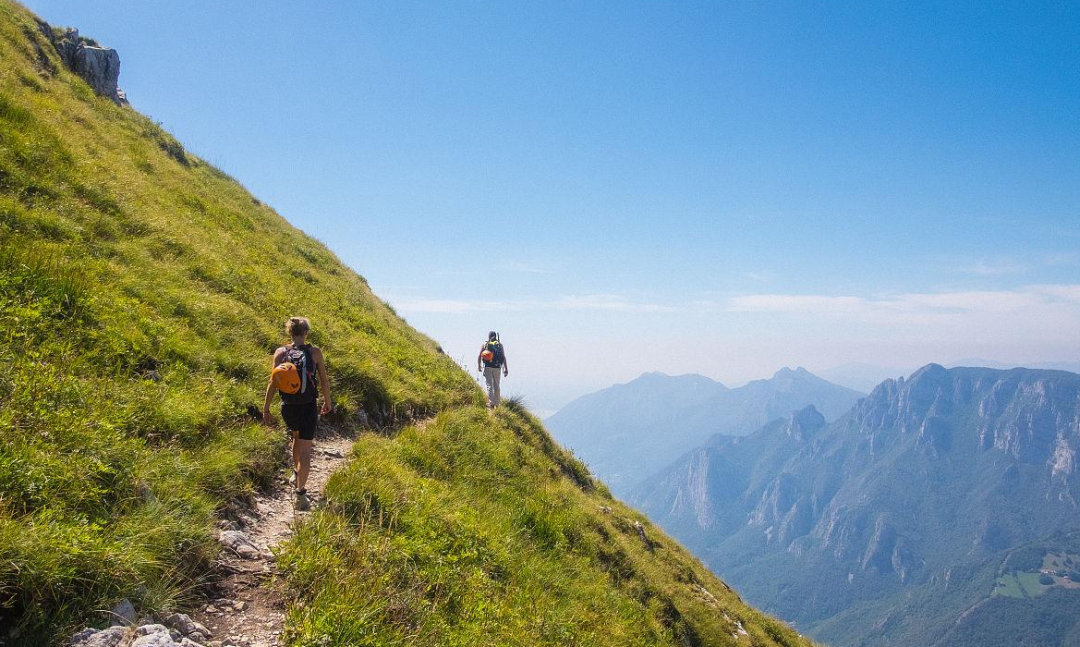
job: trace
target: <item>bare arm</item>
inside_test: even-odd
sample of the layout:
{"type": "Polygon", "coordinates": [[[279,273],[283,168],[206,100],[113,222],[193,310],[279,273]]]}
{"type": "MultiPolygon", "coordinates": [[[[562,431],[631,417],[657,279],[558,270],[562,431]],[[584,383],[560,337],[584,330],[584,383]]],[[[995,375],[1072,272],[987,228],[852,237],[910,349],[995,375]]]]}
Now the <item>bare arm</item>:
{"type": "Polygon", "coordinates": [[[321,349],[313,347],[313,358],[316,364],[316,368],[318,375],[320,390],[322,392],[324,400],[321,412],[324,416],[334,410],[330,389],[330,385],[323,355],[321,349]]]}
{"type": "Polygon", "coordinates": [[[503,364],[502,368],[503,376],[508,376],[508,361],[505,353],[505,349],[503,349],[503,364]]]}
{"type": "Polygon", "coordinates": [[[263,422],[268,424],[272,423],[273,419],[270,409],[274,397],[277,392],[277,388],[273,384],[272,380],[269,381],[267,386],[262,414],[263,422]]]}

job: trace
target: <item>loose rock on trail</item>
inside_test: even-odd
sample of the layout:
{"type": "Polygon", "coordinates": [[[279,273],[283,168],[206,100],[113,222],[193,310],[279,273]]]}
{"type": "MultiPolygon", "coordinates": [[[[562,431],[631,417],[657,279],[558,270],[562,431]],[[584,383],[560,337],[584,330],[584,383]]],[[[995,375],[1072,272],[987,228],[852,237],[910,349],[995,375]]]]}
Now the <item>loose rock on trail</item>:
{"type": "MultiPolygon", "coordinates": [[[[208,647],[219,641],[222,646],[231,645],[238,647],[277,647],[285,610],[283,591],[272,581],[277,572],[272,550],[292,534],[292,524],[310,513],[294,510],[294,489],[284,480],[273,491],[258,494],[253,509],[241,509],[219,523],[221,541],[224,548],[219,566],[228,575],[214,585],[214,597],[193,614],[193,618],[209,629],[212,639],[208,647]]],[[[315,442],[307,487],[313,510],[322,502],[324,489],[331,473],[344,465],[353,441],[324,426],[315,442]]]]}
{"type": "MultiPolygon", "coordinates": [[[[111,612],[118,626],[102,630],[87,629],[73,636],[68,644],[73,647],[278,647],[285,613],[285,598],[276,570],[274,548],[293,534],[292,525],[310,513],[294,510],[295,494],[286,478],[281,478],[271,490],[258,493],[248,505],[233,504],[218,523],[219,539],[223,549],[216,565],[223,577],[210,585],[208,598],[191,614],[165,613],[155,620],[134,618],[134,609],[127,600],[111,612]]],[[[313,450],[311,469],[306,487],[314,510],[322,503],[325,486],[331,474],[346,462],[353,440],[323,426],[317,436],[313,450]]]]}

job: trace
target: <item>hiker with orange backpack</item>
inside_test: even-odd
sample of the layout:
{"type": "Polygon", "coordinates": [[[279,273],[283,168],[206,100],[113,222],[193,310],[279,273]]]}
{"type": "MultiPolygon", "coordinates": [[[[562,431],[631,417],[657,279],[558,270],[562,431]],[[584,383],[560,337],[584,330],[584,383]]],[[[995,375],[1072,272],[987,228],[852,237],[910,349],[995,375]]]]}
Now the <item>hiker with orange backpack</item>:
{"type": "Polygon", "coordinates": [[[278,348],[274,353],[271,377],[267,387],[262,415],[264,423],[270,424],[274,421],[269,408],[276,392],[280,391],[282,399],[281,416],[292,437],[292,461],[296,492],[296,509],[305,510],[311,507],[305,487],[310,470],[312,447],[320,413],[325,416],[334,410],[322,351],[317,347],[305,342],[310,330],[310,324],[305,317],[291,317],[286,323],[286,331],[293,343],[278,348]],[[323,396],[321,412],[316,404],[320,389],[323,396]]]}
{"type": "Polygon", "coordinates": [[[489,409],[496,407],[501,403],[500,382],[500,372],[503,377],[508,376],[508,366],[504,349],[496,331],[489,331],[488,340],[483,345],[478,360],[478,371],[482,372],[486,383],[489,409]]]}

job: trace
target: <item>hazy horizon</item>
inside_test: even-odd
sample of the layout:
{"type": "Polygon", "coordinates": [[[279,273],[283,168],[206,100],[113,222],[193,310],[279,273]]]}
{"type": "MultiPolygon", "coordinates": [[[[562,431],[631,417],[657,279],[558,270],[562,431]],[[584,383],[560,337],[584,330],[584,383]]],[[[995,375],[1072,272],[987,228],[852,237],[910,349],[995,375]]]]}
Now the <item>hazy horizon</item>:
{"type": "Polygon", "coordinates": [[[543,417],[550,416],[574,400],[612,387],[631,383],[651,373],[658,373],[670,377],[680,377],[690,375],[701,375],[732,389],[742,387],[752,381],[769,379],[781,370],[803,368],[812,374],[829,382],[867,394],[876,386],[887,379],[906,378],[916,371],[930,363],[941,364],[947,368],[960,367],[981,367],[999,370],[1018,368],[1058,370],[1080,373],[1080,362],[1011,362],[982,358],[962,358],[951,361],[937,361],[910,367],[891,367],[859,363],[854,363],[818,369],[799,365],[781,365],[774,371],[751,378],[725,381],[715,377],[696,372],[669,373],[660,369],[656,369],[572,395],[565,401],[555,401],[557,406],[546,408],[533,405],[537,413],[543,417]]]}
{"type": "Polygon", "coordinates": [[[73,26],[121,54],[121,83],[135,108],[158,120],[196,153],[235,177],[295,225],[325,242],[405,318],[470,368],[488,329],[501,331],[512,370],[505,391],[521,394],[538,411],[553,411],[575,397],[649,372],[698,373],[731,385],[769,376],[782,366],[803,366],[815,374],[853,363],[906,368],[973,357],[1030,365],[1080,361],[1080,69],[1072,43],[1080,42],[1080,8],[1074,5],[908,3],[903,5],[715,3],[387,5],[336,1],[310,8],[280,1],[163,3],[28,1],[27,6],[55,24],[73,26]]]}

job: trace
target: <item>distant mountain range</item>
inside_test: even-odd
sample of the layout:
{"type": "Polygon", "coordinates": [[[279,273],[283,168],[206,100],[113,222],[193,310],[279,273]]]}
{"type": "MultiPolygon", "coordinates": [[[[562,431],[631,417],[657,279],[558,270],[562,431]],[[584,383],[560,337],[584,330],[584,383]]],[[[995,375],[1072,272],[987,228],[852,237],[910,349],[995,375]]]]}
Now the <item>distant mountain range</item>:
{"type": "MultiPolygon", "coordinates": [[[[814,371],[816,375],[833,383],[862,391],[868,392],[885,380],[909,375],[919,367],[914,364],[906,367],[886,366],[867,363],[849,363],[842,365],[814,371]]],[[[953,361],[941,363],[947,368],[962,367],[980,367],[1006,370],[1016,368],[1063,370],[1080,374],[1080,361],[1072,362],[1030,362],[1026,363],[1006,362],[982,358],[962,358],[953,361]]]]}
{"type": "Polygon", "coordinates": [[[617,494],[624,495],[635,485],[646,480],[691,449],[702,444],[715,434],[737,435],[750,433],[770,421],[788,415],[791,411],[813,404],[829,421],[843,415],[864,394],[823,380],[801,368],[783,368],[769,379],[752,381],[744,386],[730,389],[712,379],[699,375],[668,376],[662,373],[647,373],[628,383],[617,385],[577,399],[546,420],[546,425],[559,442],[571,449],[617,494]]]}
{"type": "Polygon", "coordinates": [[[906,379],[886,380],[838,420],[809,405],[746,436],[719,434],[632,491],[628,499],[676,536],[753,603],[794,622],[803,631],[835,647],[1005,645],[1047,646],[1080,645],[1080,375],[1053,370],[946,368],[931,363],[906,379]]]}

